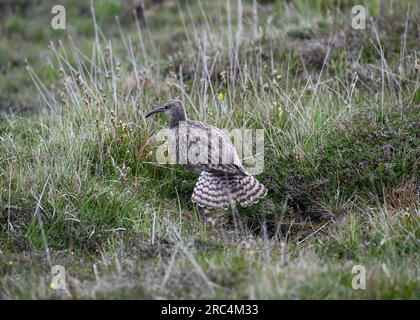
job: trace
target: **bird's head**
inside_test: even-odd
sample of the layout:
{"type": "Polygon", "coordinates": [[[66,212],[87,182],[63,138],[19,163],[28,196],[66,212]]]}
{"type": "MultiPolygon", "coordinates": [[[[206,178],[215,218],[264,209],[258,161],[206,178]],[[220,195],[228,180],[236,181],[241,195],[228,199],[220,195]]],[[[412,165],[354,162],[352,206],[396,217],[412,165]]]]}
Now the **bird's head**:
{"type": "Polygon", "coordinates": [[[184,106],[181,100],[175,99],[177,100],[172,100],[166,103],[162,106],[155,109],[151,111],[145,116],[146,118],[154,114],[164,112],[167,117],[168,118],[170,123],[170,127],[173,127],[178,125],[180,121],[185,121],[186,119],[186,114],[184,106]]]}

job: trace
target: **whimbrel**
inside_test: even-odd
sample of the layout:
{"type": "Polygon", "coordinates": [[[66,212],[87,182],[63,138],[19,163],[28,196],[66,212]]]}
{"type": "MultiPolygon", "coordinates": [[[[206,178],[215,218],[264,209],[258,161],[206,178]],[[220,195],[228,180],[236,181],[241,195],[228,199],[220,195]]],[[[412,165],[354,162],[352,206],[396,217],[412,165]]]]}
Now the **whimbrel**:
{"type": "Polygon", "coordinates": [[[169,129],[175,143],[176,161],[191,170],[200,174],[192,195],[191,200],[198,205],[200,214],[204,214],[205,209],[227,209],[235,206],[237,201],[243,208],[249,206],[265,196],[267,192],[267,188],[245,170],[235,149],[230,140],[224,132],[217,128],[202,122],[188,120],[183,103],[179,100],[172,100],[148,113],[146,117],[163,111],[169,119],[169,129]]]}

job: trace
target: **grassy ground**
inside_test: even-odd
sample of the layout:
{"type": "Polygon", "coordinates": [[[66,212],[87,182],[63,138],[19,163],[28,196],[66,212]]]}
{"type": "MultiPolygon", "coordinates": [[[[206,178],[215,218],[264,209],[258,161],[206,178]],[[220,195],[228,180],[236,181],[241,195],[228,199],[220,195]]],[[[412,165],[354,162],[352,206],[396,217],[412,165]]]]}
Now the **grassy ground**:
{"type": "Polygon", "coordinates": [[[2,1],[0,60],[0,299],[68,298],[72,299],[131,298],[171,298],[412,299],[419,299],[420,231],[419,175],[420,131],[419,33],[420,9],[415,1],[364,1],[369,17],[366,30],[351,29],[351,8],[357,1],[216,1],[145,3],[144,9],[133,1],[94,1],[93,13],[87,1],[66,1],[67,31],[52,31],[49,20],[52,2],[2,1]],[[143,115],[154,106],[178,96],[184,99],[189,117],[226,129],[243,128],[265,129],[265,167],[258,179],[270,189],[266,198],[250,208],[240,209],[237,224],[229,212],[215,212],[203,223],[189,199],[197,177],[176,166],[156,166],[153,133],[166,125],[162,118],[146,122],[143,115]],[[63,265],[66,269],[66,291],[50,288],[52,265],[63,265]],[[358,291],[352,288],[354,265],[366,267],[366,288],[358,291]]]}

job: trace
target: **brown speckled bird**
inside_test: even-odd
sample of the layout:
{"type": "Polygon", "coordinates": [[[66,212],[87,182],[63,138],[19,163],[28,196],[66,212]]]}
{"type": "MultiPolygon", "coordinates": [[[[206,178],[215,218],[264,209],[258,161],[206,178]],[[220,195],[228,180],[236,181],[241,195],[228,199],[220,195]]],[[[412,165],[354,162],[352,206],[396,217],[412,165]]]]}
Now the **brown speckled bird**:
{"type": "Polygon", "coordinates": [[[172,100],[160,107],[153,110],[146,115],[147,117],[163,111],[169,119],[169,128],[173,133],[174,140],[176,144],[176,160],[187,168],[200,174],[192,195],[191,200],[198,205],[201,215],[205,209],[227,209],[235,206],[237,201],[242,207],[246,207],[257,202],[267,194],[267,188],[245,170],[233,145],[224,132],[217,128],[202,122],[187,120],[186,112],[183,103],[179,100],[172,100]],[[186,143],[182,145],[181,141],[186,138],[186,143]]]}

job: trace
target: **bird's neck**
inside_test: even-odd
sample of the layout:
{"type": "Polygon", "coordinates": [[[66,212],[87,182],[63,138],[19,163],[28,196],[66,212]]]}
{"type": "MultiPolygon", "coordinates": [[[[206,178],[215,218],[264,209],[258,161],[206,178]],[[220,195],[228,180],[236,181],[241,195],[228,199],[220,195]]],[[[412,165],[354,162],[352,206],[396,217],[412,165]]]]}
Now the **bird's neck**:
{"type": "Polygon", "coordinates": [[[169,125],[170,128],[173,128],[178,126],[180,122],[188,120],[187,119],[186,114],[184,110],[176,112],[175,112],[170,116],[169,125]]]}

